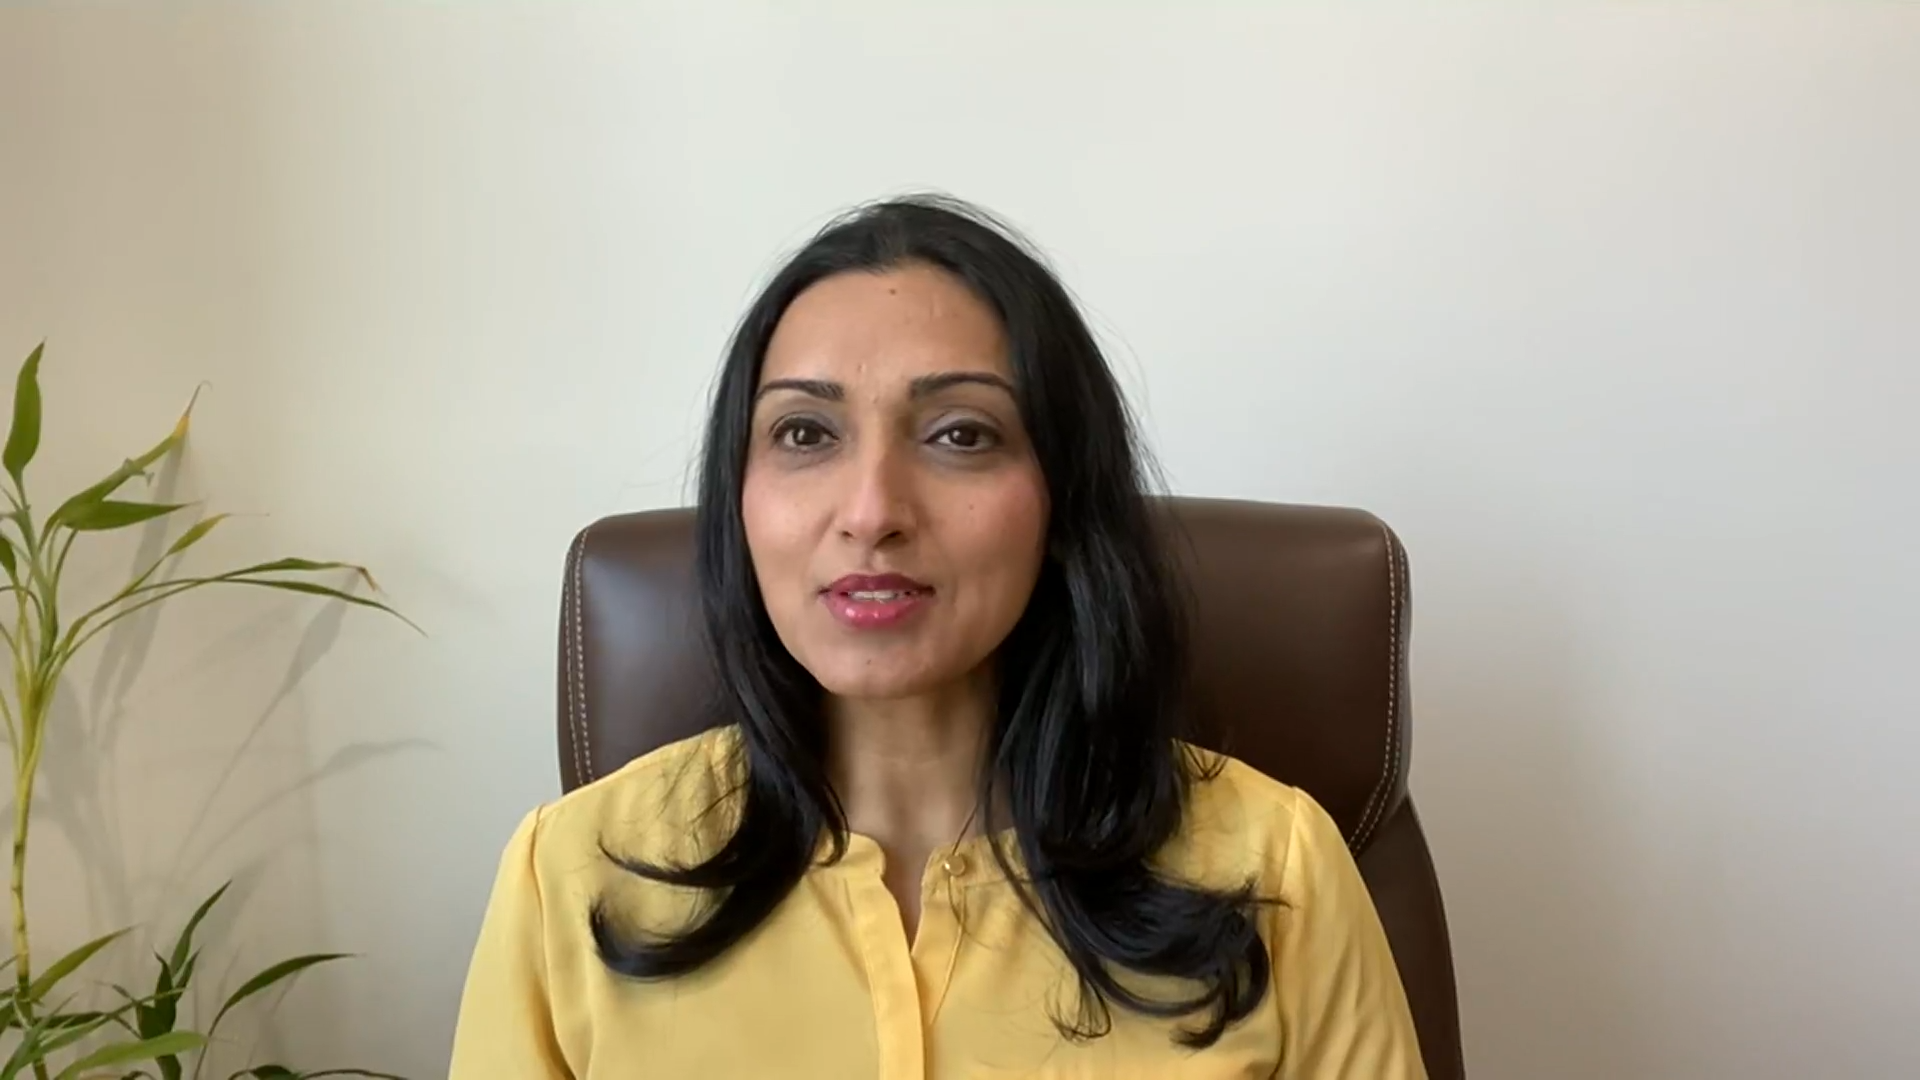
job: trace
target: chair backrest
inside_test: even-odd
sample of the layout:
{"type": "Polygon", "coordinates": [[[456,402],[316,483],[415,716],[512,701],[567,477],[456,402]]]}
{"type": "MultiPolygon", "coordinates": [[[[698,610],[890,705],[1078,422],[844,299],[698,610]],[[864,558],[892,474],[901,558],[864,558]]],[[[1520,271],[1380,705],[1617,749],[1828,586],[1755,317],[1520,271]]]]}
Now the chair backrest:
{"type": "MultiPolygon", "coordinates": [[[[1425,840],[1407,793],[1410,724],[1407,667],[1410,603],[1406,552],[1380,520],[1358,510],[1179,498],[1164,500],[1195,598],[1192,705],[1205,742],[1313,795],[1341,824],[1390,936],[1432,1080],[1456,1080],[1463,1075],[1454,977],[1443,906],[1425,840]]],[[[662,745],[696,734],[714,722],[711,671],[703,656],[691,575],[693,512],[684,508],[603,518],[577,535],[566,564],[559,642],[559,752],[564,789],[589,782],[662,745]]]]}

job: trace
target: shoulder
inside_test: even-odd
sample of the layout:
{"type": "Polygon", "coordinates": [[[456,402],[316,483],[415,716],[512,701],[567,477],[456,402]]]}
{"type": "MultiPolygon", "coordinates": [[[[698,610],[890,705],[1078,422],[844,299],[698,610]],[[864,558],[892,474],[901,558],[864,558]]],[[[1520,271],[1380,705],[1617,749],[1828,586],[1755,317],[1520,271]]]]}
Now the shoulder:
{"type": "Polygon", "coordinates": [[[1166,861],[1175,872],[1214,887],[1231,887],[1253,881],[1261,894],[1282,899],[1289,889],[1289,868],[1304,862],[1351,858],[1340,833],[1328,814],[1306,791],[1272,778],[1236,758],[1183,744],[1192,769],[1192,778],[1180,832],[1167,850],[1166,861]]]}
{"type": "Polygon", "coordinates": [[[530,817],[538,867],[553,873],[604,860],[607,853],[654,862],[696,861],[705,845],[730,833],[741,774],[739,733],[734,727],[721,727],[659,748],[537,809],[530,817]]]}

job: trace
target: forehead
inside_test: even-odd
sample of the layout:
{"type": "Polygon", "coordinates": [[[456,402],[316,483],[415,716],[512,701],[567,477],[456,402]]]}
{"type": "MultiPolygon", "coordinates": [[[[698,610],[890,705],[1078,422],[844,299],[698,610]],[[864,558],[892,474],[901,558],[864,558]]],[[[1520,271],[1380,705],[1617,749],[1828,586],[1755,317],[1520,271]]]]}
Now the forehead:
{"type": "Polygon", "coordinates": [[[957,371],[987,371],[1012,379],[1004,331],[994,311],[960,280],[942,269],[922,264],[913,264],[881,272],[849,272],[832,275],[807,288],[788,306],[768,344],[760,381],[778,378],[826,378],[850,386],[904,383],[919,375],[957,371]]]}

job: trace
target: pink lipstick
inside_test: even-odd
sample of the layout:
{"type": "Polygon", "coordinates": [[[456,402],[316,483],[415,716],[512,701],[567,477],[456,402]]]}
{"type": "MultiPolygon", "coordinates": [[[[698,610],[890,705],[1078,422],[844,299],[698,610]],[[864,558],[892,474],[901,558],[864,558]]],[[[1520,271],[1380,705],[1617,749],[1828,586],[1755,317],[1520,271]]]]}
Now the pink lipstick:
{"type": "Polygon", "coordinates": [[[866,575],[852,574],[840,578],[823,590],[821,596],[830,613],[844,625],[857,630],[875,630],[895,628],[924,608],[934,595],[931,587],[906,576],[897,574],[866,575]]]}

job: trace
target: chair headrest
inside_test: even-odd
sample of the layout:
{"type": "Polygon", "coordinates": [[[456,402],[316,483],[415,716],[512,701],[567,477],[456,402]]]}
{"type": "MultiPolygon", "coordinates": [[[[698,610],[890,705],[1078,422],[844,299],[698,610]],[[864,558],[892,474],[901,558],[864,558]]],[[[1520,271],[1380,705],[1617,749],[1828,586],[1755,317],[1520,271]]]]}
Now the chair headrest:
{"type": "MultiPolygon", "coordinates": [[[[1340,823],[1355,851],[1364,850],[1375,830],[1405,797],[1409,750],[1407,672],[1410,601],[1405,550],[1384,522],[1359,510],[1184,498],[1163,499],[1195,600],[1191,701],[1202,742],[1311,793],[1340,823]]],[[[703,655],[692,579],[693,511],[680,509],[617,515],[597,521],[577,535],[566,564],[559,646],[559,741],[563,785],[568,789],[601,777],[659,746],[696,734],[714,721],[710,668],[703,655]]]]}

